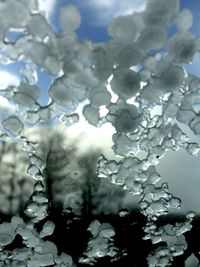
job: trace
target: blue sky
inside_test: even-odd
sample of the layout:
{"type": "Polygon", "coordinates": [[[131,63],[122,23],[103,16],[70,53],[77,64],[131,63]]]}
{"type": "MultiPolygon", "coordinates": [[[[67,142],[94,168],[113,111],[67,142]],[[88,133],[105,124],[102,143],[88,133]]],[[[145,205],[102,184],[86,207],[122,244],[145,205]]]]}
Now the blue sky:
{"type": "MultiPolygon", "coordinates": [[[[39,0],[43,3],[43,7],[46,11],[49,16],[53,26],[55,30],[59,32],[59,25],[58,20],[59,8],[66,4],[73,4],[77,6],[81,14],[82,18],[82,22],[81,27],[76,31],[80,39],[90,39],[94,42],[103,42],[109,39],[109,37],[107,34],[107,28],[111,19],[119,15],[124,15],[143,10],[145,7],[147,0],[125,0],[121,1],[117,0],[61,0],[39,0]]],[[[191,30],[195,35],[200,34],[200,1],[196,0],[180,0],[180,5],[181,9],[189,9],[192,13],[194,17],[194,21],[193,26],[191,30]]]]}
{"type": "Polygon", "coordinates": [[[141,11],[145,6],[146,0],[125,0],[121,1],[115,0],[100,0],[102,1],[94,0],[84,0],[80,1],[76,0],[58,0],[60,1],[52,0],[40,0],[41,4],[41,8],[45,10],[46,14],[49,18],[55,30],[59,32],[59,25],[58,20],[59,8],[67,4],[73,4],[77,6],[80,12],[82,17],[82,21],[81,26],[77,31],[77,33],[80,39],[89,39],[95,42],[103,42],[109,39],[109,37],[107,34],[107,27],[112,18],[118,15],[130,14],[135,11],[141,11]]]}

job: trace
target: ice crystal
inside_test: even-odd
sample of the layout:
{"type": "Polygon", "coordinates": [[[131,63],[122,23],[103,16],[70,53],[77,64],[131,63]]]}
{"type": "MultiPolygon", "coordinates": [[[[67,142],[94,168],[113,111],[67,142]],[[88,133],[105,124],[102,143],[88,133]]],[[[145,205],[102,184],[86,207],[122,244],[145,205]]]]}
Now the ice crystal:
{"type": "MultiPolygon", "coordinates": [[[[118,249],[117,231],[110,223],[94,220],[94,216],[101,214],[115,214],[119,220],[126,220],[133,208],[133,200],[138,197],[137,205],[141,215],[145,217],[146,224],[143,228],[143,240],[151,240],[153,248],[146,256],[146,266],[170,266],[174,260],[187,250],[187,232],[192,231],[194,215],[191,211],[184,220],[173,224],[159,225],[159,220],[167,215],[170,210],[181,208],[181,199],[171,193],[167,183],[162,183],[162,178],[156,168],[166,151],[184,149],[192,156],[198,156],[200,148],[198,142],[192,142],[180,125],[185,124],[196,135],[200,135],[200,114],[199,79],[187,72],[187,64],[191,63],[200,48],[199,38],[190,32],[193,20],[190,10],[180,10],[179,0],[149,0],[144,12],[115,17],[108,27],[109,40],[103,43],[95,44],[88,40],[80,41],[75,31],[81,26],[81,16],[77,6],[70,4],[62,6],[59,13],[60,32],[55,32],[50,23],[39,10],[37,0],[28,1],[22,0],[0,1],[0,46],[2,62],[22,63],[19,75],[21,79],[19,85],[0,89],[0,93],[14,109],[0,113],[1,123],[0,133],[1,145],[0,165],[1,169],[0,213],[13,216],[11,220],[0,224],[0,266],[75,266],[74,259],[63,251],[58,253],[54,232],[59,231],[51,212],[53,206],[67,217],[65,228],[70,230],[86,214],[90,214],[86,221],[89,238],[84,241],[84,249],[75,259],[75,263],[93,265],[108,257],[112,262],[128,255],[124,248],[118,249]],[[68,144],[68,149],[63,143],[59,135],[53,135],[47,125],[51,123],[58,127],[58,120],[68,127],[78,123],[83,119],[93,126],[101,128],[106,123],[110,123],[115,129],[113,136],[113,144],[114,158],[106,157],[102,151],[91,151],[89,161],[84,154],[77,155],[76,149],[68,144]],[[50,81],[48,88],[48,103],[41,105],[40,100],[41,94],[39,73],[46,73],[50,81]],[[13,29],[20,34],[14,41],[9,41],[8,35],[13,29]],[[21,238],[22,246],[12,248],[17,237],[21,238]],[[40,137],[33,130],[38,128],[45,129],[40,137]],[[168,29],[175,29],[173,34],[168,38],[168,29]],[[117,94],[117,100],[113,102],[111,94],[117,94]],[[103,106],[106,110],[103,116],[100,111],[103,106]],[[9,143],[13,151],[9,153],[9,143]]],[[[187,260],[186,264],[193,260],[191,255],[187,260]]]]}

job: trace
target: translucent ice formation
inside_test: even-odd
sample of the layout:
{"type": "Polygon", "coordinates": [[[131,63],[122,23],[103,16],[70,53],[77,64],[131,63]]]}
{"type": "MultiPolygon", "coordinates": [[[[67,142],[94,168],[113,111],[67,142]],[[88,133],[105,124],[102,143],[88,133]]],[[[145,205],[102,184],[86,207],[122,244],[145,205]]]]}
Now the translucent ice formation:
{"type": "MultiPolygon", "coordinates": [[[[56,227],[56,221],[52,221],[50,209],[54,206],[62,211],[68,218],[66,229],[77,222],[83,214],[95,214],[105,213],[110,209],[122,219],[127,217],[130,212],[119,211],[124,208],[117,204],[119,198],[115,197],[112,190],[124,197],[128,193],[130,198],[139,197],[138,208],[146,220],[143,229],[143,240],[150,239],[153,247],[146,260],[147,266],[170,266],[175,258],[183,254],[187,249],[186,232],[192,231],[192,222],[195,214],[191,212],[186,217],[185,221],[158,226],[159,219],[165,217],[171,209],[180,209],[181,199],[171,194],[167,183],[159,183],[163,179],[155,168],[167,150],[176,151],[181,148],[186,150],[191,156],[198,156],[200,148],[199,144],[190,140],[180,125],[185,124],[196,135],[200,135],[200,79],[187,72],[187,68],[200,48],[199,38],[190,32],[193,20],[190,10],[180,10],[179,0],[148,0],[145,11],[117,17],[108,26],[109,40],[97,45],[88,40],[80,41],[75,31],[81,26],[81,16],[77,7],[71,4],[62,6],[59,13],[60,32],[55,32],[51,25],[39,10],[37,0],[0,1],[0,50],[2,61],[22,64],[19,75],[21,80],[19,85],[0,89],[0,94],[15,108],[7,112],[0,112],[0,138],[2,143],[0,159],[2,173],[0,193],[0,213],[14,215],[22,209],[21,215],[0,224],[0,266],[75,266],[71,257],[64,252],[60,253],[53,241],[55,231],[60,231],[56,227]],[[74,152],[72,148],[70,158],[61,141],[53,140],[47,149],[35,135],[35,141],[30,140],[32,135],[27,132],[48,123],[55,123],[59,120],[67,127],[79,122],[83,118],[93,127],[100,127],[105,123],[110,123],[116,129],[113,138],[113,150],[116,156],[113,160],[97,153],[99,157],[91,157],[89,161],[73,161],[74,152]],[[50,81],[48,87],[48,103],[40,105],[41,88],[39,73],[46,73],[50,81]],[[14,143],[12,147],[23,150],[24,159],[14,158],[14,154],[9,153],[9,142],[14,143]],[[13,29],[19,33],[17,38],[11,42],[7,36],[13,29]],[[22,246],[11,250],[17,236],[21,238],[22,246]],[[94,165],[98,179],[91,179],[94,165]],[[23,168],[15,167],[19,161],[23,162],[23,168]],[[112,93],[117,95],[117,100],[113,102],[112,93]],[[106,110],[103,116],[100,112],[103,106],[106,110]],[[110,194],[110,198],[104,196],[105,191],[110,194]],[[86,171],[81,162],[87,165],[86,171]],[[106,202],[100,201],[103,195],[106,202]],[[172,34],[168,37],[169,29],[172,34]]],[[[79,264],[95,264],[107,256],[112,260],[126,256],[125,250],[119,250],[115,241],[116,231],[110,223],[102,222],[92,218],[88,223],[90,235],[83,251],[76,260],[79,264]]],[[[44,132],[43,140],[49,138],[49,134],[44,132]]]]}

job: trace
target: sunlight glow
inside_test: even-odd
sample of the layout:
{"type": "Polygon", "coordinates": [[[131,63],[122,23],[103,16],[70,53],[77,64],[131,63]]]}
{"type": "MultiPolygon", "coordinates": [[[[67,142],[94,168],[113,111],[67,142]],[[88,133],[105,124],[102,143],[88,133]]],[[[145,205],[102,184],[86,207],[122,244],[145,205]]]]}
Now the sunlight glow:
{"type": "Polygon", "coordinates": [[[4,71],[0,71],[0,90],[4,90],[5,89],[9,86],[18,86],[20,83],[20,78],[16,75],[10,72],[4,71]]]}

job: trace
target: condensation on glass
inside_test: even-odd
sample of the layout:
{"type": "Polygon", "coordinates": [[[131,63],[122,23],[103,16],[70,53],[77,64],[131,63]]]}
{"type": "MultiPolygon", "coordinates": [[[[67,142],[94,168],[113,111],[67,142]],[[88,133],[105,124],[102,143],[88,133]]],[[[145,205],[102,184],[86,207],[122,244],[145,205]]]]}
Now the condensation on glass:
{"type": "MultiPolygon", "coordinates": [[[[185,252],[187,244],[184,234],[192,229],[192,223],[195,213],[191,211],[185,217],[184,221],[157,227],[156,223],[160,216],[166,215],[172,209],[176,211],[181,205],[181,200],[172,194],[167,183],[159,183],[162,177],[155,168],[167,150],[176,151],[184,148],[191,156],[197,156],[200,149],[198,143],[192,142],[180,125],[185,124],[196,135],[200,135],[200,117],[199,113],[200,95],[200,79],[186,71],[186,66],[191,63],[194,56],[200,50],[200,39],[189,31],[192,25],[192,13],[188,10],[180,10],[179,0],[149,0],[143,12],[114,18],[107,29],[110,40],[96,45],[89,40],[80,41],[75,31],[81,24],[81,16],[76,6],[70,4],[61,7],[59,16],[60,32],[56,34],[48,21],[39,10],[37,1],[9,0],[0,2],[1,26],[0,31],[1,63],[6,64],[18,61],[22,63],[20,74],[20,84],[0,89],[0,94],[12,108],[1,113],[0,137],[1,141],[1,170],[4,175],[1,179],[0,199],[3,204],[0,208],[0,212],[13,214],[11,221],[0,223],[0,266],[76,266],[75,260],[64,252],[60,254],[55,244],[47,239],[54,233],[55,224],[49,217],[50,196],[47,192],[47,164],[56,178],[52,183],[52,198],[55,205],[62,203],[63,210],[79,215],[82,211],[82,191],[85,181],[80,172],[85,170],[80,163],[73,161],[73,151],[70,159],[59,141],[52,140],[51,153],[45,152],[36,133],[30,134],[39,127],[44,127],[50,122],[66,126],[78,124],[81,116],[91,125],[100,128],[108,122],[116,129],[113,135],[113,149],[116,159],[110,159],[100,152],[95,168],[99,179],[93,183],[103,183],[101,189],[94,189],[99,197],[93,197],[91,201],[100,203],[101,195],[109,188],[128,192],[131,199],[139,197],[138,208],[146,218],[146,224],[143,230],[143,239],[151,241],[155,248],[146,258],[148,266],[169,266],[174,259],[185,252]],[[41,70],[52,79],[48,89],[48,102],[44,105],[40,104],[41,91],[38,86],[41,70]],[[63,158],[69,165],[69,179],[62,189],[57,190],[56,175],[62,177],[63,158]],[[8,251],[6,246],[12,243],[17,235],[23,239],[23,247],[8,251]],[[10,30],[20,33],[13,41],[8,38],[10,30]],[[22,205],[26,220],[18,215],[14,215],[22,205]],[[174,33],[168,38],[169,28],[175,29],[174,33]],[[103,116],[101,110],[103,106],[108,111],[103,116]],[[14,159],[13,149],[20,151],[14,159]],[[113,94],[117,95],[116,100],[111,99],[113,94]],[[41,229],[35,227],[40,223],[41,229]]],[[[78,259],[78,263],[94,265],[99,258],[110,257],[113,261],[125,256],[127,250],[119,250],[114,242],[116,233],[112,224],[93,220],[88,224],[89,240],[84,252],[78,259]]],[[[113,211],[120,217],[125,217],[129,211],[122,206],[120,211],[113,211]]],[[[50,138],[52,129],[47,127],[42,138],[50,138]]],[[[96,209],[93,214],[101,212],[96,209]]]]}

